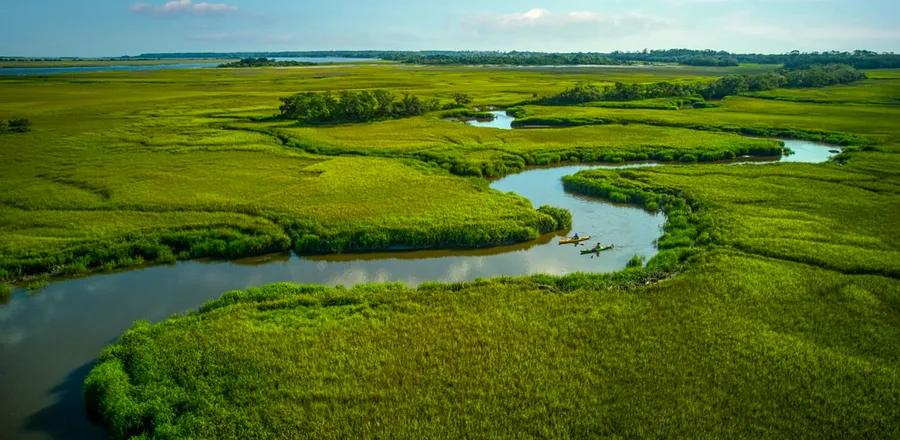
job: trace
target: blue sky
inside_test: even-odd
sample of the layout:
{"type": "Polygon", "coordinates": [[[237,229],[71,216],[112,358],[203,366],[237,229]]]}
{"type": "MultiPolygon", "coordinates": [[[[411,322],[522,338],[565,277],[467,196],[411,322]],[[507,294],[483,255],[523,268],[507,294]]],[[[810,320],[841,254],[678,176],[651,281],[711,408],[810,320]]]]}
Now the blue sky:
{"type": "Polygon", "coordinates": [[[155,52],[351,49],[442,49],[592,51],[631,50],[680,47],[721,49],[740,52],[767,52],[863,49],[900,52],[900,0],[556,0],[452,0],[448,1],[366,0],[142,0],[0,0],[0,55],[47,56],[109,56],[155,52]]]}

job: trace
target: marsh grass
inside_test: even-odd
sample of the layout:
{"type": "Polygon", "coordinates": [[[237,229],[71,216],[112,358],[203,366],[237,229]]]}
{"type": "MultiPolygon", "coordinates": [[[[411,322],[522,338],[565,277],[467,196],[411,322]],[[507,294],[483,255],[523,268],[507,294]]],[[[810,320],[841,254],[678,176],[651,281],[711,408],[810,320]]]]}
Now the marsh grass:
{"type": "Polygon", "coordinates": [[[688,271],[664,283],[638,268],[608,276],[580,274],[563,277],[531,277],[452,284],[428,284],[412,290],[398,285],[370,285],[341,289],[284,284],[228,293],[197,312],[155,325],[138,323],[104,353],[85,383],[88,403],[107,424],[114,439],[145,434],[225,438],[288,437],[300,432],[311,437],[389,436],[399,438],[532,435],[553,437],[678,435],[683,437],[780,438],[787,436],[888,436],[896,427],[897,361],[891,342],[899,336],[885,300],[897,297],[897,283],[878,277],[851,277],[805,265],[717,250],[692,262],[688,271]],[[838,330],[847,326],[864,326],[866,335],[838,330]],[[818,322],[835,330],[825,331],[806,322],[818,322]],[[824,292],[835,292],[833,299],[822,300],[824,292]],[[745,414],[756,414],[749,424],[745,414]]]}
{"type": "MultiPolygon", "coordinates": [[[[80,101],[78,78],[0,83],[13,99],[0,105],[0,119],[43,98],[47,114],[34,115],[36,130],[3,147],[3,233],[13,238],[10,255],[47,244],[85,243],[99,235],[113,239],[138,231],[209,230],[208,225],[282,236],[293,245],[317,246],[367,231],[441,232],[442,241],[455,227],[476,224],[489,231],[476,240],[565,226],[566,214],[489,190],[486,180],[458,174],[492,174],[484,165],[524,166],[526,155],[554,160],[580,160],[582,152],[672,154],[672,159],[701,160],[702,153],[779,146],[773,141],[745,140],[728,132],[785,135],[851,144],[835,163],[747,165],[697,164],[639,169],[585,171],[564,179],[567,189],[668,213],[659,253],[645,265],[610,274],[539,275],[447,284],[430,282],[413,289],[394,284],[333,288],[280,284],[227,293],[196,311],[155,324],[138,323],[103,352],[85,384],[86,403],[115,437],[276,438],[616,437],[639,438],[894,438],[900,430],[900,310],[897,149],[900,138],[890,91],[897,72],[873,72],[860,84],[788,93],[823,100],[816,103],[746,97],[726,98],[718,108],[670,110],[526,106],[515,113],[566,125],[615,124],[503,133],[425,117],[354,126],[303,127],[263,120],[285,90],[387,88],[450,99],[453,93],[469,93],[478,105],[505,105],[561,91],[580,80],[645,82],[710,79],[725,72],[766,71],[758,65],[727,69],[517,69],[381,66],[326,70],[212,72],[202,81],[188,72],[98,76],[91,85],[102,91],[78,111],[97,117],[74,121],[60,117],[80,101]],[[452,169],[471,160],[472,172],[452,169]]],[[[359,237],[359,243],[388,243],[378,234],[359,237]]]]}
{"type": "Polygon", "coordinates": [[[4,283],[0,283],[0,303],[5,303],[8,301],[12,294],[13,289],[11,285],[4,283]]]}
{"type": "Polygon", "coordinates": [[[303,127],[271,121],[280,97],[296,92],[384,89],[452,104],[461,93],[473,98],[472,107],[506,106],[536,94],[557,93],[568,85],[601,75],[610,81],[646,81],[711,78],[726,70],[703,68],[656,69],[636,72],[632,69],[505,69],[381,65],[332,68],[174,70],[0,78],[0,120],[25,117],[34,122],[32,132],[5,136],[0,148],[0,230],[0,279],[13,280],[44,274],[70,274],[201,256],[226,258],[293,248],[306,252],[357,251],[384,248],[459,247],[486,246],[531,239],[551,224],[548,217],[516,197],[491,191],[480,177],[500,176],[534,165],[573,161],[619,161],[648,159],[655,151],[666,151],[661,159],[687,154],[700,158],[707,150],[739,152],[755,149],[777,149],[777,142],[654,127],[588,127],[561,132],[535,130],[501,133],[441,120],[441,111],[422,117],[366,124],[303,127]]]}

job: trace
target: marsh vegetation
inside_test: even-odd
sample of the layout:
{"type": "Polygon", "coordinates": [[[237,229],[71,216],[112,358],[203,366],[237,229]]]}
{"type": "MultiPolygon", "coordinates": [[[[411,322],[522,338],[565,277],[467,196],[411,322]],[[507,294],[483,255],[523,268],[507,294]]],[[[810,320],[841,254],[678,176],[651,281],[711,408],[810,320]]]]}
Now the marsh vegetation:
{"type": "Polygon", "coordinates": [[[2,137],[0,278],[4,281],[206,256],[228,258],[280,250],[327,252],[488,246],[526,241],[570,225],[566,212],[492,189],[487,179],[538,165],[581,162],[663,161],[680,165],[616,170],[585,170],[563,179],[569,191],[665,213],[668,218],[654,256],[613,273],[536,274],[452,283],[388,284],[330,287],[283,284],[232,291],[195,311],[154,324],[140,322],[104,351],[84,386],[89,407],[114,437],[329,437],[508,436],[523,432],[537,437],[656,436],[755,438],[816,437],[890,437],[897,432],[900,359],[898,309],[898,131],[900,75],[896,70],[866,70],[867,79],[818,88],[740,90],[709,106],[680,105],[674,112],[647,95],[633,101],[593,100],[588,105],[515,105],[563,93],[584,82],[600,90],[649,90],[660,85],[713,84],[734,76],[781,75],[777,66],[538,69],[401,65],[359,65],[352,68],[222,69],[97,74],[91,77],[89,99],[81,77],[0,78],[0,120],[25,117],[34,122],[30,132],[2,137]],[[781,155],[782,142],[743,135],[823,140],[846,146],[834,161],[821,164],[783,163],[756,166],[713,163],[723,158],[781,155]],[[509,107],[517,126],[553,126],[523,130],[493,130],[445,120],[447,112],[509,107]],[[371,112],[376,89],[437,104],[415,115],[371,112]],[[317,113],[273,120],[281,98],[294,94],[298,103],[324,102],[329,91],[341,119],[317,113]],[[609,102],[633,102],[637,106],[616,108],[609,102]]]}

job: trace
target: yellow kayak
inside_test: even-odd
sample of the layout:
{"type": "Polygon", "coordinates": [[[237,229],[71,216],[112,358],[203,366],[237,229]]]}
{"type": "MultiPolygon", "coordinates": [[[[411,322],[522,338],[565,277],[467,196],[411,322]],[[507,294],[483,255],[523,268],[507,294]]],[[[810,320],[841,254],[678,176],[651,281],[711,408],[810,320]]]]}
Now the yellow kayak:
{"type": "Polygon", "coordinates": [[[580,237],[576,238],[570,237],[560,239],[559,243],[560,245],[567,244],[573,244],[585,241],[590,240],[591,236],[583,236],[585,237],[580,237]]]}

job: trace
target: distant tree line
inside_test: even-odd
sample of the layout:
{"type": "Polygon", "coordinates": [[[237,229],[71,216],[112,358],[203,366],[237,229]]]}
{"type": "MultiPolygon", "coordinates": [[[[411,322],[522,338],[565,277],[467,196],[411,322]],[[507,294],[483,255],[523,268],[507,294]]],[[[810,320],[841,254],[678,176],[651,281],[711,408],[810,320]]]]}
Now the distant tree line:
{"type": "Polygon", "coordinates": [[[711,56],[697,56],[693,57],[689,57],[679,60],[678,63],[683,65],[698,66],[710,66],[721,67],[738,66],[739,64],[738,60],[732,56],[717,57],[711,56]]]}
{"type": "Polygon", "coordinates": [[[670,97],[681,97],[700,96],[706,99],[720,99],[724,97],[749,92],[768,90],[785,87],[789,88],[820,87],[837,84],[846,84],[866,78],[865,74],[847,65],[827,65],[796,69],[782,69],[778,71],[754,75],[731,74],[710,82],[679,83],[663,82],[643,84],[639,83],[628,84],[617,82],[613,85],[601,88],[589,83],[579,83],[557,95],[539,100],[533,103],[552,105],[568,105],[599,101],[626,101],[670,97]]]}
{"type": "Polygon", "coordinates": [[[510,65],[616,65],[640,63],[673,63],[696,66],[736,66],[742,63],[767,64],[782,64],[787,68],[800,68],[814,65],[845,64],[860,69],[883,68],[900,68],[900,55],[891,53],[879,53],[860,50],[852,52],[821,52],[803,53],[796,51],[785,54],[735,54],[723,51],[676,49],[633,52],[585,53],[498,52],[401,53],[385,55],[384,58],[414,64],[487,64],[510,65]]]}
{"type": "Polygon", "coordinates": [[[520,52],[462,52],[458,53],[436,54],[403,54],[389,58],[393,60],[411,64],[440,65],[522,65],[529,66],[552,65],[616,65],[621,63],[603,54],[589,53],[542,53],[520,52]]]}
{"type": "Polygon", "coordinates": [[[798,68],[816,65],[839,64],[849,65],[859,69],[884,68],[900,68],[900,55],[892,53],[879,53],[861,50],[850,52],[818,52],[804,53],[797,51],[784,54],[736,54],[723,51],[679,49],[631,52],[591,53],[498,52],[405,52],[386,54],[381,58],[415,64],[488,64],[511,65],[615,65],[641,63],[673,63],[696,66],[735,66],[742,63],[767,64],[783,64],[785,68],[798,68]]]}
{"type": "Polygon", "coordinates": [[[883,68],[900,68],[900,54],[858,50],[850,52],[829,51],[823,52],[802,52],[796,51],[780,54],[740,54],[723,51],[682,49],[669,49],[628,52],[616,51],[608,53],[593,52],[561,53],[515,51],[510,52],[488,51],[380,51],[374,50],[352,51],[314,51],[222,53],[208,52],[180,53],[159,53],[143,54],[137,57],[123,57],[123,59],[207,58],[314,57],[374,58],[414,64],[487,64],[510,65],[585,65],[649,63],[674,63],[699,66],[732,66],[742,63],[769,64],[782,64],[789,69],[814,65],[845,64],[860,69],[883,68]]]}
{"type": "Polygon", "coordinates": [[[848,65],[828,65],[824,66],[813,66],[797,69],[782,69],[776,72],[753,75],[727,75],[710,84],[699,93],[706,99],[720,99],[726,96],[737,95],[742,93],[776,89],[777,88],[802,88],[821,87],[839,84],[846,84],[865,79],[865,74],[848,65]]]}
{"type": "Polygon", "coordinates": [[[286,67],[309,66],[317,65],[311,62],[291,61],[280,61],[263,57],[258,58],[244,58],[238,61],[228,63],[220,64],[218,68],[240,68],[263,67],[286,67]]]}
{"type": "Polygon", "coordinates": [[[31,121],[25,118],[15,118],[8,120],[0,120],[0,134],[11,133],[24,133],[30,131],[31,127],[31,121]]]}
{"type": "Polygon", "coordinates": [[[374,120],[398,118],[421,115],[427,112],[440,109],[440,102],[436,99],[425,100],[406,94],[399,98],[389,91],[380,89],[371,91],[342,91],[336,95],[330,92],[305,92],[283,98],[279,116],[282,118],[299,120],[307,122],[320,123],[365,122],[374,120]]]}
{"type": "Polygon", "coordinates": [[[851,52],[839,52],[835,51],[816,53],[807,53],[793,52],[784,56],[781,62],[785,68],[800,68],[815,65],[840,64],[850,65],[858,69],[893,68],[900,68],[900,54],[886,53],[877,53],[872,51],[859,50],[851,52]]]}
{"type": "Polygon", "coordinates": [[[739,63],[733,55],[724,52],[679,50],[677,51],[590,53],[583,52],[573,53],[513,52],[460,52],[438,53],[403,53],[390,58],[398,61],[414,64],[484,64],[507,65],[618,65],[648,62],[671,63],[700,66],[735,66],[739,63]]]}

